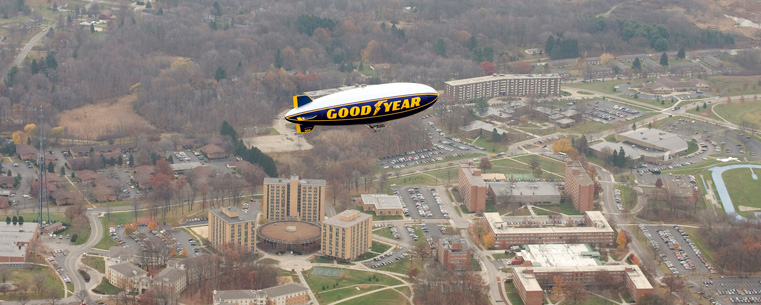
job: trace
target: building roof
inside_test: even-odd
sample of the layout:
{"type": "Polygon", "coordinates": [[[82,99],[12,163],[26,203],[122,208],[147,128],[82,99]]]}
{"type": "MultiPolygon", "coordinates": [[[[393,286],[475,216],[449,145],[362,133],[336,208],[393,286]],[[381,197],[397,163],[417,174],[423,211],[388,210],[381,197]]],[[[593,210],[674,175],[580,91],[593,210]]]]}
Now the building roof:
{"type": "Polygon", "coordinates": [[[495,193],[496,196],[507,195],[524,195],[547,196],[560,196],[561,194],[555,184],[551,182],[489,182],[487,184],[491,190],[495,193]]]}
{"type": "Polygon", "coordinates": [[[200,162],[180,162],[182,163],[178,163],[170,164],[171,169],[174,171],[184,171],[192,169],[203,166],[200,162]]]}
{"type": "MultiPolygon", "coordinates": [[[[521,228],[508,225],[499,213],[484,213],[484,217],[491,229],[495,234],[556,234],[579,233],[611,233],[613,230],[600,211],[587,211],[586,214],[595,225],[594,226],[578,227],[558,227],[554,226],[550,227],[528,228],[521,228]]],[[[525,217],[530,218],[530,216],[525,217]]]]}
{"type": "Polygon", "coordinates": [[[575,123],[575,120],[567,118],[563,118],[556,121],[557,124],[563,125],[567,124],[571,124],[575,123]]]}
{"type": "Polygon", "coordinates": [[[361,197],[364,204],[369,205],[374,205],[376,210],[395,209],[402,209],[403,205],[401,201],[398,196],[393,195],[381,194],[362,194],[361,197]]]}
{"type": "Polygon", "coordinates": [[[235,207],[229,206],[231,207],[223,207],[214,209],[210,209],[209,212],[221,218],[224,222],[229,224],[234,223],[255,222],[257,215],[260,211],[259,211],[258,207],[252,207],[249,209],[242,209],[235,207]],[[223,209],[227,211],[229,213],[224,213],[223,209]],[[230,217],[229,215],[237,215],[237,216],[230,217]]]}
{"type": "Polygon", "coordinates": [[[638,128],[638,129],[619,134],[624,137],[624,141],[630,140],[634,140],[648,143],[666,152],[675,153],[686,151],[688,146],[686,141],[677,134],[672,133],[657,129],[645,128],[638,128]]]}
{"type": "Polygon", "coordinates": [[[486,187],[486,183],[484,181],[483,177],[480,176],[480,171],[475,165],[463,163],[460,166],[461,171],[464,172],[465,177],[468,181],[471,186],[482,187],[486,187]],[[477,171],[479,175],[473,175],[477,171]]]}
{"type": "Polygon", "coordinates": [[[130,248],[119,246],[114,246],[109,248],[109,257],[112,259],[119,259],[123,261],[127,260],[133,256],[134,252],[132,248],[130,248]]]}
{"type": "Polygon", "coordinates": [[[626,272],[627,276],[631,281],[635,289],[654,289],[638,266],[632,265],[603,265],[601,266],[582,266],[560,267],[515,267],[513,275],[517,275],[517,279],[522,282],[527,291],[532,290],[532,291],[541,290],[541,287],[536,280],[534,273],[563,273],[586,272],[601,271],[626,272]],[[631,268],[631,271],[627,272],[627,268],[631,268]]]}
{"type": "Polygon", "coordinates": [[[465,85],[484,82],[491,81],[505,80],[518,79],[528,79],[551,78],[555,78],[560,79],[560,76],[557,74],[493,74],[495,75],[484,76],[472,78],[455,80],[446,82],[447,85],[454,86],[465,85]]]}
{"type": "Polygon", "coordinates": [[[532,244],[525,247],[529,250],[522,250],[521,255],[525,261],[530,261],[533,267],[557,267],[580,266],[596,266],[600,265],[599,256],[599,252],[594,251],[584,244],[532,244]]]}
{"type": "Polygon", "coordinates": [[[480,130],[478,129],[485,130],[491,132],[496,128],[497,132],[501,134],[507,133],[507,131],[500,128],[498,128],[494,125],[490,123],[485,122],[478,120],[476,120],[465,126],[460,127],[461,130],[467,131],[480,130]]]}
{"type": "Polygon", "coordinates": [[[81,170],[76,172],[76,176],[82,181],[91,180],[95,181],[94,180],[98,178],[98,174],[95,172],[91,170],[85,169],[86,170],[81,170]]]}
{"type": "Polygon", "coordinates": [[[217,154],[222,153],[222,154],[226,153],[224,149],[221,147],[215,144],[207,144],[201,148],[202,151],[207,154],[217,154]]]}
{"type": "Polygon", "coordinates": [[[299,176],[292,176],[289,178],[268,178],[270,177],[264,179],[264,184],[288,184],[292,180],[298,180],[300,185],[304,185],[325,186],[327,181],[323,179],[299,179],[299,176]]]}
{"type": "Polygon", "coordinates": [[[222,290],[218,291],[215,291],[213,298],[214,298],[215,304],[220,303],[237,303],[236,300],[244,299],[248,299],[265,298],[266,296],[263,291],[253,290],[222,290]]]}
{"type": "Polygon", "coordinates": [[[34,154],[36,155],[39,151],[31,145],[23,144],[19,145],[16,145],[16,153],[19,155],[34,154]]]}
{"type": "Polygon", "coordinates": [[[667,158],[667,154],[661,151],[649,150],[642,147],[632,147],[632,145],[603,141],[589,146],[596,151],[601,151],[605,148],[611,148],[611,154],[613,150],[619,151],[622,147],[626,155],[636,159],[641,156],[667,158]]]}
{"type": "Polygon", "coordinates": [[[110,266],[111,269],[125,276],[129,277],[138,276],[142,276],[147,275],[147,272],[131,263],[126,262],[124,263],[115,264],[110,266]]]}
{"type": "Polygon", "coordinates": [[[322,223],[326,224],[344,228],[348,228],[366,220],[372,216],[355,210],[351,209],[350,210],[346,210],[336,215],[329,218],[322,223]]]}
{"type": "Polygon", "coordinates": [[[573,170],[578,170],[578,173],[572,176],[580,186],[584,186],[591,185],[594,183],[593,181],[579,161],[572,161],[572,163],[565,165],[573,170]]]}
{"type": "Polygon", "coordinates": [[[445,235],[440,238],[438,242],[439,242],[442,248],[447,250],[451,252],[462,252],[468,250],[468,245],[466,241],[462,237],[458,235],[445,235]],[[459,247],[452,247],[453,244],[459,244],[459,247]]]}
{"type": "Polygon", "coordinates": [[[154,281],[174,282],[179,280],[186,276],[186,271],[181,269],[171,268],[173,267],[167,267],[160,272],[154,277],[154,281]]]}
{"type": "Polygon", "coordinates": [[[290,283],[288,284],[262,289],[262,290],[268,297],[272,298],[295,293],[303,292],[309,289],[297,283],[290,283]]]}
{"type": "Polygon", "coordinates": [[[32,240],[38,228],[38,224],[33,222],[25,222],[22,224],[18,224],[14,225],[13,223],[8,224],[4,221],[0,223],[0,256],[17,257],[24,257],[26,253],[26,244],[32,240]],[[25,244],[19,248],[19,243],[25,244]]]}

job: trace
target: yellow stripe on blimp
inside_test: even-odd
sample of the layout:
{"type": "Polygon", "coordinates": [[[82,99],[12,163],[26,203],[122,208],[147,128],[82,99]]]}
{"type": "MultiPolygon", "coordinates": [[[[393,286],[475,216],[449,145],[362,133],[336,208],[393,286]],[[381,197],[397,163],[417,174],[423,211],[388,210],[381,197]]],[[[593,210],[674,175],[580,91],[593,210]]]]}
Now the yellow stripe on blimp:
{"type": "Polygon", "coordinates": [[[412,101],[404,100],[393,101],[389,102],[386,100],[379,101],[372,107],[368,105],[360,106],[344,107],[329,109],[326,114],[328,119],[326,120],[310,120],[310,122],[329,122],[336,121],[359,120],[370,118],[376,118],[395,115],[416,110],[422,107],[424,107],[437,101],[438,97],[427,103],[420,106],[420,97],[412,98],[412,101]],[[386,113],[381,115],[376,115],[382,108],[386,113]],[[372,115],[368,117],[363,115],[369,114],[369,111],[373,111],[372,115]],[[388,114],[386,111],[395,111],[388,114]]]}
{"type": "Polygon", "coordinates": [[[298,96],[293,96],[293,106],[294,108],[298,108],[298,96]]]}

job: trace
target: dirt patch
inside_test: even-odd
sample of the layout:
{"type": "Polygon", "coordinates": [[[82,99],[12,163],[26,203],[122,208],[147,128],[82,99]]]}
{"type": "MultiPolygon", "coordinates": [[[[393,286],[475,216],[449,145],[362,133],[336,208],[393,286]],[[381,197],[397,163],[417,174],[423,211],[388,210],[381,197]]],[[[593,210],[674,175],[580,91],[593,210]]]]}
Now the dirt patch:
{"type": "Polygon", "coordinates": [[[201,226],[199,227],[190,228],[195,234],[203,238],[208,239],[208,227],[206,226],[201,226]]]}
{"type": "Polygon", "coordinates": [[[101,140],[111,137],[118,137],[127,135],[130,130],[135,129],[153,129],[149,122],[135,113],[132,107],[132,103],[137,96],[129,95],[112,100],[107,101],[97,104],[84,106],[79,108],[62,112],[57,118],[58,126],[64,127],[67,135],[71,138],[89,140],[101,140]]]}
{"type": "Polygon", "coordinates": [[[278,285],[283,285],[287,284],[292,283],[294,282],[292,277],[290,276],[278,276],[277,279],[278,285]]]}
{"type": "Polygon", "coordinates": [[[755,211],[761,211],[761,208],[751,207],[740,205],[738,207],[740,212],[755,211]]]}

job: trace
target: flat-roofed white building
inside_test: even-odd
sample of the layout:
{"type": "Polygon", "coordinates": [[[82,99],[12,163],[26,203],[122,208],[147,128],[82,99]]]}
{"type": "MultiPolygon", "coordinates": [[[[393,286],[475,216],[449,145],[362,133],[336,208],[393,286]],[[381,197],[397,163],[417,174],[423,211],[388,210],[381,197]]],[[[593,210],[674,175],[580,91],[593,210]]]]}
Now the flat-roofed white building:
{"type": "Polygon", "coordinates": [[[379,194],[362,194],[361,198],[364,211],[374,211],[376,215],[380,216],[391,215],[403,215],[403,204],[399,197],[395,195],[379,194]]]}
{"type": "MultiPolygon", "coordinates": [[[[600,211],[586,211],[584,217],[584,222],[585,226],[581,227],[571,226],[520,227],[520,225],[512,225],[507,221],[498,213],[484,213],[483,221],[486,221],[489,229],[494,235],[494,248],[499,249],[507,249],[516,245],[558,243],[584,243],[604,245],[612,244],[615,240],[614,231],[600,211]]],[[[524,216],[522,217],[511,217],[512,219],[519,218],[526,218],[530,220],[531,216],[524,216]]]]}
{"type": "Polygon", "coordinates": [[[560,95],[561,77],[557,74],[496,74],[492,75],[451,81],[445,83],[445,92],[456,101],[464,101],[476,99],[503,96],[527,96],[531,95],[542,96],[560,95]]]}
{"type": "Polygon", "coordinates": [[[487,182],[487,194],[494,199],[496,204],[515,203],[522,205],[532,204],[537,205],[542,205],[559,204],[561,200],[561,194],[554,182],[487,182]]]}
{"type": "Polygon", "coordinates": [[[688,147],[686,140],[676,134],[657,129],[647,128],[638,128],[638,129],[614,135],[617,141],[628,143],[647,148],[664,152],[670,155],[675,155],[687,151],[688,147]]]}

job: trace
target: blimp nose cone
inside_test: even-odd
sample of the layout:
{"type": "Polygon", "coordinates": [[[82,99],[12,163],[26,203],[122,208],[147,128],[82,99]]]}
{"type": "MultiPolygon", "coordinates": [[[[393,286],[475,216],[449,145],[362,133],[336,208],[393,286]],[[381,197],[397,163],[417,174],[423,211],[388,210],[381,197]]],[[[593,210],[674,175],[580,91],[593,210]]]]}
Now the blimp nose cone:
{"type": "Polygon", "coordinates": [[[288,118],[294,115],[298,112],[296,108],[294,109],[292,109],[285,114],[285,118],[288,118]]]}

